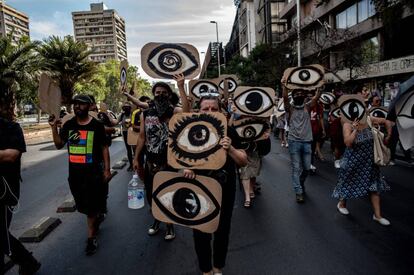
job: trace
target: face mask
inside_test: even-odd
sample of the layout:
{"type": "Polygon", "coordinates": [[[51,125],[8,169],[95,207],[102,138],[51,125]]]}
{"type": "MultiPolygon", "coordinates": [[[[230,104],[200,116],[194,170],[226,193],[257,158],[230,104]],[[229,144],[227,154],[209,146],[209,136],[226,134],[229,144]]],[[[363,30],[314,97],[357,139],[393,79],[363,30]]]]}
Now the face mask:
{"type": "Polygon", "coordinates": [[[131,113],[131,109],[129,108],[123,108],[124,113],[127,115],[129,115],[131,113]]]}
{"type": "Polygon", "coordinates": [[[301,97],[293,97],[293,104],[295,107],[299,107],[299,108],[303,107],[304,103],[305,97],[299,96],[301,97]]]}
{"type": "Polygon", "coordinates": [[[170,105],[169,100],[169,96],[163,95],[158,95],[154,97],[154,103],[157,111],[160,116],[162,116],[168,109],[170,105]]]}

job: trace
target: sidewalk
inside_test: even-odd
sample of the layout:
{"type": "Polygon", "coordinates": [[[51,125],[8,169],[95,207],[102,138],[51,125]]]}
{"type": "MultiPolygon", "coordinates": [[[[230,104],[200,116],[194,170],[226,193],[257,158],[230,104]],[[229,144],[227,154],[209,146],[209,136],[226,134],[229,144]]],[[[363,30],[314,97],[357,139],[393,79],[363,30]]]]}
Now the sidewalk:
{"type": "Polygon", "coordinates": [[[46,142],[52,141],[52,134],[51,129],[48,123],[46,122],[47,123],[34,124],[26,125],[22,126],[26,143],[26,145],[33,145],[46,142]]]}

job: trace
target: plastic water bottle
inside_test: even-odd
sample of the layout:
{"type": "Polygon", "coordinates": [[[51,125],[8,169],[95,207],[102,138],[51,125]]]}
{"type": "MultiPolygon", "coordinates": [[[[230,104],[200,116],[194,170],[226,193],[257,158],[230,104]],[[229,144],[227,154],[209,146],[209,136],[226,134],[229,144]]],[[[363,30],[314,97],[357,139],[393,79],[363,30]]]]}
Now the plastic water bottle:
{"type": "Polygon", "coordinates": [[[143,208],[145,204],[144,199],[144,186],[140,181],[138,177],[138,175],[134,174],[128,185],[128,207],[131,209],[138,209],[143,208]]]}

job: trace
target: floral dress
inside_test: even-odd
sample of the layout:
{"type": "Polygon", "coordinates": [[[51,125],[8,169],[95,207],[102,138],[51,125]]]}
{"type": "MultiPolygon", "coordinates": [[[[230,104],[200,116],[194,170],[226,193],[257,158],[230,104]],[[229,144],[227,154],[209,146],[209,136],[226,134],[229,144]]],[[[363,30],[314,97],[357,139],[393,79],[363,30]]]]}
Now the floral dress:
{"type": "Polygon", "coordinates": [[[379,193],[390,190],[390,188],[381,175],[379,168],[374,162],[374,152],[373,137],[370,128],[365,128],[357,133],[357,135],[351,148],[347,147],[341,160],[337,186],[335,188],[333,192],[333,197],[339,199],[348,199],[366,196],[371,192],[377,192],[379,193]]]}

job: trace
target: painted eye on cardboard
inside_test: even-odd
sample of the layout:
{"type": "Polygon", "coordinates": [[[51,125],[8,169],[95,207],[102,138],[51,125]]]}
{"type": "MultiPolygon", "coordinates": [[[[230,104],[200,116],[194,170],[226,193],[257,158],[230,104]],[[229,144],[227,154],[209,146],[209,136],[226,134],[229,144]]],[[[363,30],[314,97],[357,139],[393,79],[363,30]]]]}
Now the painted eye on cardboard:
{"type": "Polygon", "coordinates": [[[172,127],[170,125],[170,138],[171,142],[169,146],[175,155],[182,160],[177,159],[178,163],[186,167],[191,167],[191,162],[203,159],[208,159],[209,156],[215,153],[222,148],[220,141],[225,135],[225,131],[224,126],[220,120],[213,116],[208,114],[197,114],[199,115],[185,116],[176,122],[172,127]],[[183,162],[188,159],[190,163],[183,162]]]}
{"type": "Polygon", "coordinates": [[[253,118],[245,118],[247,119],[243,119],[235,121],[233,126],[236,131],[242,142],[251,142],[257,140],[258,140],[262,137],[264,133],[270,129],[269,123],[267,121],[253,118]]]}
{"type": "Polygon", "coordinates": [[[320,102],[326,105],[328,105],[332,104],[335,100],[336,99],[335,95],[329,92],[325,92],[323,93],[322,93],[319,99],[320,102]]]}
{"type": "Polygon", "coordinates": [[[148,57],[148,66],[155,72],[159,75],[166,78],[171,78],[175,75],[181,73],[187,76],[191,74],[198,69],[198,64],[197,60],[193,54],[188,50],[180,45],[174,44],[162,44],[152,50],[148,57]]]}
{"type": "Polygon", "coordinates": [[[236,89],[238,85],[236,81],[232,78],[227,78],[223,79],[220,83],[219,86],[223,91],[225,87],[224,88],[225,80],[227,80],[228,86],[228,91],[229,93],[233,93],[236,89]]]}
{"type": "Polygon", "coordinates": [[[341,112],[339,107],[336,108],[332,110],[331,109],[330,115],[334,117],[335,118],[339,118],[341,116],[341,112]]]}
{"type": "Polygon", "coordinates": [[[156,188],[153,193],[153,198],[154,202],[159,208],[168,218],[177,223],[188,226],[195,226],[207,223],[211,221],[220,214],[220,204],[212,193],[200,182],[196,179],[189,179],[182,177],[177,177],[168,180],[156,188]]]}
{"type": "Polygon", "coordinates": [[[304,66],[306,67],[299,67],[293,70],[292,71],[288,79],[288,83],[299,86],[305,86],[303,87],[315,85],[317,83],[322,79],[324,75],[322,71],[319,70],[315,67],[308,67],[304,66]]]}
{"type": "Polygon", "coordinates": [[[397,116],[400,117],[405,117],[410,119],[414,119],[414,92],[411,92],[411,93],[407,98],[403,104],[397,116]]]}
{"type": "Polygon", "coordinates": [[[273,105],[273,101],[269,94],[266,91],[259,88],[252,88],[247,90],[246,90],[241,93],[234,98],[234,103],[239,110],[245,114],[252,115],[259,115],[263,114],[267,112],[271,109],[273,105]]]}
{"type": "Polygon", "coordinates": [[[388,114],[387,110],[383,109],[385,108],[378,107],[374,107],[369,110],[369,115],[373,117],[384,118],[386,118],[388,114]]]}
{"type": "Polygon", "coordinates": [[[199,99],[200,98],[204,96],[220,96],[217,85],[215,83],[204,80],[200,81],[199,81],[192,87],[190,92],[194,97],[199,99]]]}
{"type": "Polygon", "coordinates": [[[348,120],[353,121],[356,119],[360,120],[364,117],[365,113],[365,107],[361,101],[354,99],[350,99],[343,102],[340,107],[341,112],[348,120]]]}

